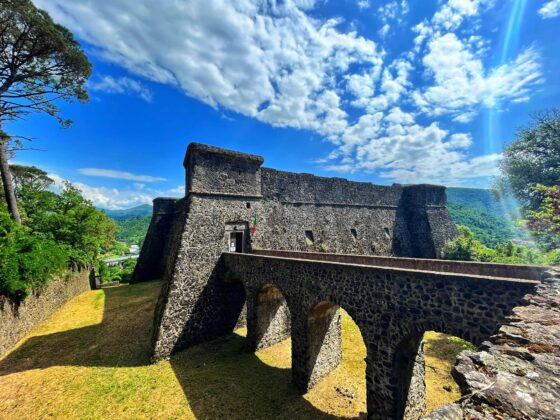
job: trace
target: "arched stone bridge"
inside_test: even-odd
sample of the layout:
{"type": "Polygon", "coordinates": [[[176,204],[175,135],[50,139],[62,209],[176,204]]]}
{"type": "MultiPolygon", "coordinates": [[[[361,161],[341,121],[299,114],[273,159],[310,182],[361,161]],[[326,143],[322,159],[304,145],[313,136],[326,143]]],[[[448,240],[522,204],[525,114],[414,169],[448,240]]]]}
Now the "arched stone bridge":
{"type": "Polygon", "coordinates": [[[281,251],[255,251],[251,254],[224,253],[222,257],[228,281],[242,281],[246,293],[248,340],[254,350],[262,349],[292,336],[292,372],[294,384],[303,392],[307,391],[341,362],[341,332],[339,308],[345,309],[359,327],[367,349],[366,372],[368,418],[418,418],[423,414],[425,403],[424,366],[421,342],[423,333],[429,329],[457,336],[478,344],[490,337],[526,294],[534,290],[543,269],[523,266],[405,258],[364,256],[281,251]]]}

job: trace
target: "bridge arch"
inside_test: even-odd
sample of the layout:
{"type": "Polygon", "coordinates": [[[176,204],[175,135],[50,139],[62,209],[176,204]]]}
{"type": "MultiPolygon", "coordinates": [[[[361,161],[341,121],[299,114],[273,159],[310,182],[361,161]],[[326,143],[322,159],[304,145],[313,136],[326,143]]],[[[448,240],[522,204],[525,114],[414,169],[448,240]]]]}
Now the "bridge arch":
{"type": "Polygon", "coordinates": [[[498,319],[495,324],[490,323],[475,325],[466,320],[462,321],[442,318],[415,322],[411,320],[407,322],[401,321],[401,335],[393,352],[392,375],[391,383],[394,387],[393,391],[395,418],[413,419],[422,417],[426,408],[426,388],[425,375],[426,371],[423,336],[428,331],[433,331],[460,338],[473,343],[477,346],[492,335],[501,323],[498,319]]]}
{"type": "Polygon", "coordinates": [[[308,364],[307,369],[309,373],[309,377],[307,388],[310,389],[329,373],[339,365],[342,360],[342,331],[340,306],[329,301],[321,301],[315,305],[308,313],[307,318],[307,355],[306,359],[308,364]]]}
{"type": "Polygon", "coordinates": [[[252,290],[251,296],[247,299],[247,335],[252,350],[257,351],[269,347],[286,339],[291,336],[291,313],[285,295],[279,287],[275,284],[267,282],[252,290]]]}

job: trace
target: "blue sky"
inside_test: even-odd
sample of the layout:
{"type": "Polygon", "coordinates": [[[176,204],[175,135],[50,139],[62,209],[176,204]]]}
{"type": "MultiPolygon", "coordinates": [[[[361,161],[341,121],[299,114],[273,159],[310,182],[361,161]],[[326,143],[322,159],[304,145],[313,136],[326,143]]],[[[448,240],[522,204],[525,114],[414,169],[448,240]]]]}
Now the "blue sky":
{"type": "Polygon", "coordinates": [[[359,0],[207,0],[203,1],[143,0],[34,0],[36,5],[47,10],[53,18],[73,31],[94,65],[89,104],[63,104],[62,115],[75,121],[71,129],[60,129],[54,120],[39,115],[7,127],[10,133],[34,137],[33,147],[42,151],[20,151],[13,161],[45,168],[58,180],[67,179],[77,184],[96,205],[109,208],[122,208],[149,202],[156,196],[182,196],[184,181],[182,161],[188,142],[195,141],[262,155],[267,167],[385,184],[430,182],[454,186],[485,187],[496,173],[503,145],[512,140],[516,128],[529,122],[529,114],[557,106],[560,89],[558,42],[560,35],[560,0],[359,0]]]}

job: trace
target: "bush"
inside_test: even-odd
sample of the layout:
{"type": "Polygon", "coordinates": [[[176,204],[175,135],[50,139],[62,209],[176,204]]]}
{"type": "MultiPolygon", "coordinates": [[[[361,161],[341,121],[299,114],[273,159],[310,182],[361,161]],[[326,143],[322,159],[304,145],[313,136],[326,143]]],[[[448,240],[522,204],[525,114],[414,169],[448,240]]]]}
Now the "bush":
{"type": "Polygon", "coordinates": [[[543,260],[544,260],[544,264],[549,265],[553,265],[560,266],[560,249],[557,249],[550,251],[544,255],[543,260]]]}
{"type": "Polygon", "coordinates": [[[17,301],[21,301],[33,290],[40,290],[50,281],[53,275],[61,273],[67,268],[68,260],[68,254],[66,248],[50,240],[34,236],[30,230],[14,223],[6,212],[0,211],[0,293],[8,296],[17,301]]]}
{"type": "MultiPolygon", "coordinates": [[[[537,250],[521,245],[516,245],[511,242],[506,242],[499,245],[494,248],[489,248],[480,243],[475,237],[472,231],[465,226],[457,225],[459,235],[452,240],[446,243],[442,251],[442,258],[449,260],[476,261],[512,264],[535,264],[542,263],[543,257],[537,250]]],[[[550,259],[554,259],[559,254],[551,255],[550,259]]]]}

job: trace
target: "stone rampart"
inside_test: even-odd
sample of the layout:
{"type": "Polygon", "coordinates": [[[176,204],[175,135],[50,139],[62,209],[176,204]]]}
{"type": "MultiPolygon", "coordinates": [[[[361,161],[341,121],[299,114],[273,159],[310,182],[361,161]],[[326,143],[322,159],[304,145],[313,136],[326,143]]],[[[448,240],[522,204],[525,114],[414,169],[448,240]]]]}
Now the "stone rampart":
{"type": "Polygon", "coordinates": [[[151,224],[132,281],[163,278],[166,282],[155,317],[155,358],[167,357],[173,351],[206,339],[229,332],[236,325],[244,299],[243,291],[222,282],[219,260],[222,253],[236,247],[238,251],[250,252],[252,248],[413,257],[437,257],[444,242],[457,233],[447,210],[445,188],[437,186],[382,186],[348,181],[340,178],[326,178],[261,168],[263,161],[261,157],[194,143],[189,146],[184,162],[186,173],[186,197],[175,204],[163,199],[157,199],[151,224]]]}
{"type": "Polygon", "coordinates": [[[0,356],[8,350],[35,327],[47,318],[56,310],[72,298],[85,291],[90,290],[90,279],[88,271],[81,271],[77,272],[70,272],[66,276],[54,279],[39,293],[30,294],[23,302],[17,304],[4,296],[0,296],[0,356]]]}

